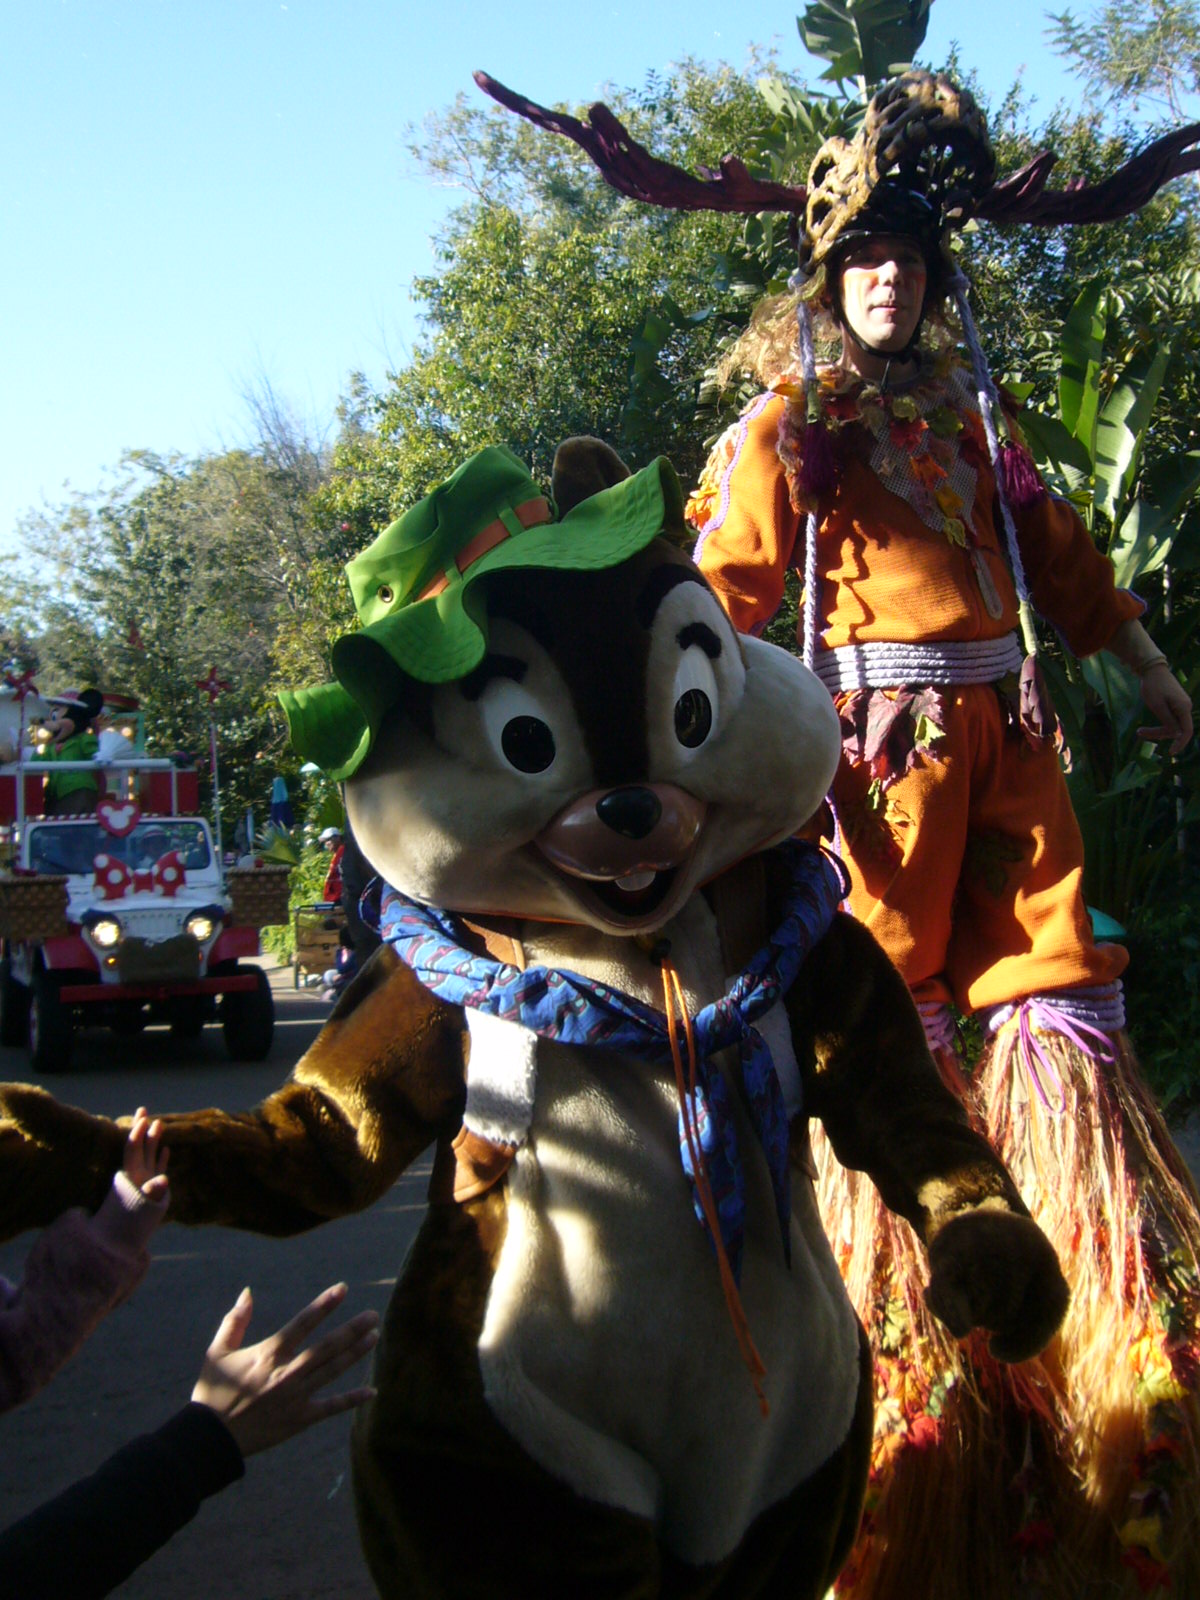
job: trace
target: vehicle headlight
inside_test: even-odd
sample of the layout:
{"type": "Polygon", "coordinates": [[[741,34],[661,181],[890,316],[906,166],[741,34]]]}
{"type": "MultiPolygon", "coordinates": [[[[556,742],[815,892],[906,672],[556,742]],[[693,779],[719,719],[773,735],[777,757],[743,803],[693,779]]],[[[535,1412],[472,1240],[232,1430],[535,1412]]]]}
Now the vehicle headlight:
{"type": "Polygon", "coordinates": [[[96,944],[105,949],[110,949],[119,943],[122,936],[122,926],[115,918],[107,917],[96,920],[91,926],[89,931],[96,944]]]}
{"type": "Polygon", "coordinates": [[[211,916],[204,912],[198,912],[191,915],[185,924],[186,930],[197,942],[203,944],[212,937],[215,925],[211,916]]]}

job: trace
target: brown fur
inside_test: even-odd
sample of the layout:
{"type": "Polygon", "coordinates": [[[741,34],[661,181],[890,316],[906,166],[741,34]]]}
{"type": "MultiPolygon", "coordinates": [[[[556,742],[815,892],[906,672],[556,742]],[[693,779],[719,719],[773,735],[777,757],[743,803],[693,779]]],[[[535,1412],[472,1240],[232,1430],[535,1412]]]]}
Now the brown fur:
{"type": "MultiPolygon", "coordinates": [[[[452,1136],[460,1123],[464,1098],[464,1035],[460,1013],[436,1001],[385,946],[365,968],[287,1082],[256,1109],[233,1116],[217,1109],[162,1117],[171,1154],[171,1219],[186,1223],[218,1223],[282,1236],[364,1208],[378,1198],[433,1138],[452,1136]]],[[[4,1193],[3,1226],[8,1236],[51,1221],[67,1204],[98,1204],[123,1154],[124,1126],[61,1106],[44,1091],[25,1085],[7,1085],[0,1092],[4,1193]]]]}
{"type": "Polygon", "coordinates": [[[611,447],[596,438],[581,436],[563,442],[556,451],[552,471],[552,495],[561,518],[583,500],[630,476],[630,470],[611,447]]]}

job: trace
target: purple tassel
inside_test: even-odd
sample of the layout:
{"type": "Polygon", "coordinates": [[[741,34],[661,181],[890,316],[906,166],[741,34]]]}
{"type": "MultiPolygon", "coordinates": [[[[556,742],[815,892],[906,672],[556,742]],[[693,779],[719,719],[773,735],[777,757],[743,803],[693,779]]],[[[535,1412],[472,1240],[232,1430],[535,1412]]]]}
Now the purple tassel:
{"type": "Polygon", "coordinates": [[[1005,441],[1001,446],[1001,465],[1003,480],[1003,491],[1010,507],[1016,513],[1028,512],[1046,495],[1046,489],[1038,474],[1034,463],[1026,448],[1011,441],[1005,441]]]}
{"type": "Polygon", "coordinates": [[[828,431],[820,420],[806,423],[801,440],[800,466],[797,475],[797,491],[802,501],[812,502],[833,489],[836,478],[834,451],[828,431]]]}
{"type": "Polygon", "coordinates": [[[1020,674],[1019,722],[1028,742],[1035,747],[1054,737],[1057,725],[1057,718],[1049,690],[1035,656],[1029,655],[1023,663],[1020,674]]]}

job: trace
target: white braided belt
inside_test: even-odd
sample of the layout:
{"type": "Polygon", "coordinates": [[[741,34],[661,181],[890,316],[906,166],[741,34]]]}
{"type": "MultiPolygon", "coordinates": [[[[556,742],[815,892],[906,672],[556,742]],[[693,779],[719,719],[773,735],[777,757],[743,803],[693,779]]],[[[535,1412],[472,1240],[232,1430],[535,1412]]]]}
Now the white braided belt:
{"type": "Polygon", "coordinates": [[[813,669],[831,693],[867,687],[896,687],[907,684],[961,686],[996,682],[1021,669],[1024,657],[1017,634],[1011,633],[995,640],[912,643],[870,642],[819,651],[813,669]]]}

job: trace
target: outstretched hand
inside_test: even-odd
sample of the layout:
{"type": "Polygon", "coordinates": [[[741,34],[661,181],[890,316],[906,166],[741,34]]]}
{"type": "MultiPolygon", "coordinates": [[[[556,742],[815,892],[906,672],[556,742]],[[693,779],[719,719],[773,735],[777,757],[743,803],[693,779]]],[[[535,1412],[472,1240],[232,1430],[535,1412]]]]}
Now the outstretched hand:
{"type": "Polygon", "coordinates": [[[1193,733],[1193,711],[1191,698],[1163,660],[1140,672],[1140,687],[1142,698],[1149,713],[1156,720],[1154,725],[1138,728],[1139,737],[1151,740],[1170,740],[1169,750],[1172,755],[1178,755],[1191,740],[1193,733]]]}
{"type": "Polygon", "coordinates": [[[162,1202],[168,1198],[168,1182],[166,1171],[170,1151],[161,1143],[162,1125],[158,1119],[151,1121],[144,1107],[139,1107],[134,1115],[126,1141],[122,1165],[125,1176],[149,1201],[162,1202]]]}
{"type": "Polygon", "coordinates": [[[344,1282],[327,1288],[275,1334],[246,1349],[241,1348],[253,1311],[251,1291],[245,1288],[223,1320],[209,1348],[191,1399],[211,1407],[222,1419],[245,1457],[270,1448],[317,1422],[353,1408],[373,1397],[375,1391],[368,1385],[335,1394],[319,1393],[371,1350],[378,1340],[378,1313],[364,1310],[305,1350],[302,1343],[343,1300],[348,1289],[344,1282]]]}

